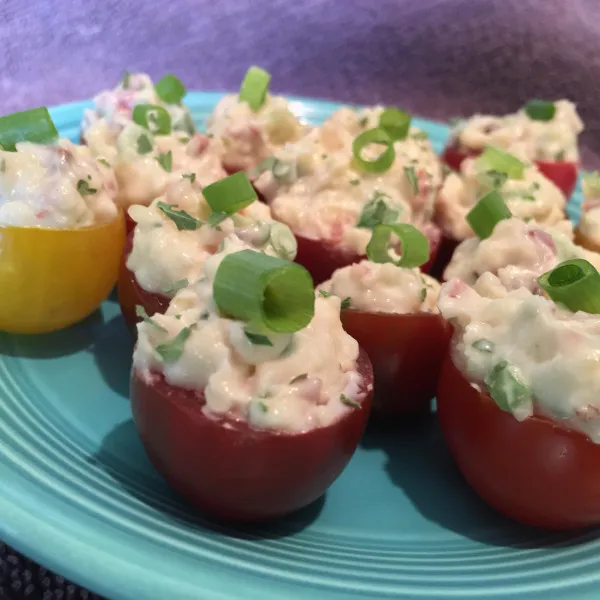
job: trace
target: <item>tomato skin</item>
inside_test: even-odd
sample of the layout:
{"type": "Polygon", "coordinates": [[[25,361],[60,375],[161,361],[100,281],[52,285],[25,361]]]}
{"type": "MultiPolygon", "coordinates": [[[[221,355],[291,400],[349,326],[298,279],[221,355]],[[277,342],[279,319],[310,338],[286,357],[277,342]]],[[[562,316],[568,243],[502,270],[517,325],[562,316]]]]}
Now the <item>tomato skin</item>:
{"type": "Polygon", "coordinates": [[[341,311],[341,320],[346,332],[358,341],[359,345],[366,351],[372,363],[375,383],[374,410],[381,415],[397,416],[416,411],[427,406],[435,394],[440,368],[449,344],[452,330],[448,322],[439,315],[428,313],[406,314],[394,314],[347,309],[341,311]]]}
{"type": "Polygon", "coordinates": [[[126,232],[127,236],[128,236],[133,233],[134,229],[135,229],[136,223],[131,217],[128,212],[127,210],[125,213],[125,218],[126,232]]]}
{"type": "MultiPolygon", "coordinates": [[[[336,270],[364,260],[366,256],[342,249],[338,246],[321,239],[309,238],[294,232],[298,246],[295,261],[305,267],[311,274],[314,284],[317,285],[329,279],[336,270]]],[[[431,237],[430,242],[430,260],[420,268],[425,274],[430,269],[436,257],[440,240],[440,237],[431,237]]]]}
{"type": "Polygon", "coordinates": [[[301,508],[318,499],[342,472],[353,454],[362,436],[371,407],[373,374],[367,355],[362,350],[358,360],[358,370],[363,376],[362,398],[355,398],[361,405],[330,426],[299,434],[286,433],[252,428],[244,421],[237,421],[230,417],[208,417],[202,410],[204,399],[202,392],[173,387],[166,383],[162,374],[156,375],[150,384],[133,370],[131,385],[131,397],[134,420],[147,454],[157,470],[171,486],[202,512],[217,518],[232,521],[261,521],[277,518],[301,508]]]}
{"type": "Polygon", "coordinates": [[[162,314],[166,312],[171,299],[165,295],[146,291],[138,283],[134,273],[127,268],[126,263],[128,257],[132,249],[133,243],[133,231],[127,237],[119,269],[119,273],[117,287],[118,297],[121,310],[127,326],[132,335],[136,336],[136,324],[142,320],[136,314],[136,305],[142,305],[148,314],[151,315],[158,313],[162,314]]]}
{"type": "MultiPolygon", "coordinates": [[[[537,160],[535,163],[540,172],[548,179],[552,181],[563,193],[567,199],[571,196],[575,188],[577,180],[579,168],[577,162],[559,161],[543,161],[537,160]]],[[[470,150],[462,148],[455,142],[452,142],[446,146],[442,155],[442,160],[447,166],[456,171],[459,171],[463,160],[470,157],[475,157],[481,154],[481,150],[470,150]]]]}
{"type": "Polygon", "coordinates": [[[443,433],[454,458],[468,483],[491,506],[508,516],[527,525],[556,530],[582,528],[600,523],[600,447],[580,432],[565,429],[555,422],[542,416],[533,416],[519,423],[511,414],[501,410],[489,396],[473,388],[448,355],[443,364],[437,392],[437,409],[443,433]]]}

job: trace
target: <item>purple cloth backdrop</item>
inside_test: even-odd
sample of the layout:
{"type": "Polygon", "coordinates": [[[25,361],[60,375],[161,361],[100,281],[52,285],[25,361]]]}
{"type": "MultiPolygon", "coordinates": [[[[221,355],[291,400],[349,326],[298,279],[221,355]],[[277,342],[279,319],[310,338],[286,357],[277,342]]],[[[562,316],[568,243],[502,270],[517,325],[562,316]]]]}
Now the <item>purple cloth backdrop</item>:
{"type": "MultiPolygon", "coordinates": [[[[273,75],[273,88],[280,92],[366,103],[381,102],[398,104],[417,114],[439,119],[482,111],[511,111],[531,97],[551,98],[568,97],[576,101],[588,126],[583,137],[585,166],[595,166],[600,152],[600,106],[598,90],[600,75],[600,0],[169,0],[165,2],[133,0],[0,0],[0,114],[43,104],[50,105],[86,98],[117,81],[124,69],[147,71],[156,78],[169,70],[179,75],[190,89],[235,89],[250,62],[266,67],[273,75]]],[[[24,560],[0,543],[0,598],[86,598],[88,594],[24,560]]]]}

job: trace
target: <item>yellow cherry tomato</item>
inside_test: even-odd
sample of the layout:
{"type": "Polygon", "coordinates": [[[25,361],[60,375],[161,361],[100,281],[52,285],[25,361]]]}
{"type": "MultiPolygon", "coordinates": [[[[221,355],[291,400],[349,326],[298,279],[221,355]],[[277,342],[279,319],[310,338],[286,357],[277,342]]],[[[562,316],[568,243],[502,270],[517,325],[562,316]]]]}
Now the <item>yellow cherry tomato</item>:
{"type": "Polygon", "coordinates": [[[12,333],[43,333],[57,330],[76,323],[95,311],[110,292],[116,283],[125,240],[125,228],[124,217],[121,212],[118,217],[109,222],[89,227],[68,230],[21,227],[0,227],[0,330],[12,333]]]}

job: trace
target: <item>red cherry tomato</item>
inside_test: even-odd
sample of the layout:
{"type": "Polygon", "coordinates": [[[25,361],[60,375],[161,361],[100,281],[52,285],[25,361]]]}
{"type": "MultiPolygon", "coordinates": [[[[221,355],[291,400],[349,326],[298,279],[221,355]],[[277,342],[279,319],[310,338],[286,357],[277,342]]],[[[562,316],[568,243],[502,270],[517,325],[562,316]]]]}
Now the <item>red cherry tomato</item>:
{"type": "Polygon", "coordinates": [[[134,419],[143,444],[152,463],[169,484],[200,510],[214,517],[235,521],[260,521],[279,517],[304,507],[320,497],[342,472],[353,454],[362,436],[371,407],[373,372],[366,354],[362,350],[358,360],[358,369],[363,377],[363,388],[355,399],[361,406],[350,411],[340,420],[328,426],[297,434],[258,429],[232,417],[208,416],[203,412],[204,392],[174,387],[166,383],[162,375],[155,375],[150,383],[134,371],[132,375],[131,396],[134,419]]]}
{"type": "MultiPolygon", "coordinates": [[[[578,173],[578,165],[576,162],[556,161],[535,161],[539,170],[561,190],[567,199],[572,195],[576,185],[578,173]]],[[[470,150],[463,149],[455,143],[450,143],[444,150],[442,157],[443,162],[453,170],[458,171],[464,159],[478,156],[482,151],[470,150]]]]}
{"type": "Polygon", "coordinates": [[[383,415],[396,416],[426,407],[435,394],[440,368],[450,340],[452,330],[448,322],[439,315],[423,313],[405,315],[367,312],[349,309],[341,311],[341,318],[344,328],[359,344],[367,353],[373,366],[375,385],[374,410],[383,415]]]}
{"type": "Polygon", "coordinates": [[[135,229],[136,223],[131,217],[128,213],[128,211],[126,211],[125,215],[126,233],[127,235],[132,234],[133,230],[135,229]]]}
{"type": "MultiPolygon", "coordinates": [[[[311,273],[315,286],[331,278],[334,271],[365,259],[366,256],[342,249],[338,246],[321,239],[309,238],[294,232],[298,244],[297,255],[295,261],[303,266],[311,273]]],[[[427,273],[431,267],[436,257],[440,240],[439,236],[433,235],[429,238],[430,244],[430,260],[420,268],[427,273]]]]}
{"type": "Polygon", "coordinates": [[[550,529],[571,529],[600,524],[600,446],[581,433],[563,428],[557,423],[541,416],[533,416],[519,423],[511,414],[501,410],[488,394],[477,391],[447,356],[443,364],[437,394],[437,409],[444,436],[459,467],[469,484],[482,498],[499,511],[525,524],[550,529]]]}
{"type": "Polygon", "coordinates": [[[163,314],[167,309],[170,302],[170,298],[162,294],[150,292],[143,289],[138,283],[134,273],[127,268],[126,264],[127,258],[131,251],[133,243],[133,231],[127,237],[124,250],[120,264],[117,288],[119,301],[122,314],[129,330],[135,335],[136,329],[136,324],[141,320],[136,314],[136,305],[142,305],[149,315],[159,313],[163,314]]]}

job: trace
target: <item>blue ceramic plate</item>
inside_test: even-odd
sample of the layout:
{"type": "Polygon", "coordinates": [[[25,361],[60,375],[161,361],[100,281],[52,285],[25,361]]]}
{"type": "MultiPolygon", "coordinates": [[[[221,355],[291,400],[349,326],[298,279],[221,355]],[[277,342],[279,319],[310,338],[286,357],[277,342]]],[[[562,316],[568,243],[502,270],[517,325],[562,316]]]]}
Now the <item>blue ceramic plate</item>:
{"type": "MultiPolygon", "coordinates": [[[[170,491],[148,462],[132,423],[128,393],[131,344],[114,298],[83,323],[59,333],[38,337],[0,336],[0,537],[36,560],[110,599],[179,600],[304,599],[309,595],[324,600],[363,598],[455,598],[579,600],[600,598],[600,542],[592,531],[574,536],[527,530],[499,516],[475,496],[456,470],[434,419],[389,435],[369,431],[348,468],[322,500],[283,522],[258,528],[228,528],[205,521],[170,491]]],[[[57,107],[52,112],[61,133],[75,140],[82,111],[89,102],[57,107]]],[[[310,122],[319,123],[338,106],[327,102],[297,99],[293,107],[310,122]]],[[[187,98],[197,120],[205,118],[220,95],[193,93],[187,98]]],[[[443,125],[420,120],[440,151],[448,131],[443,125]]],[[[578,191],[572,217],[577,212],[578,191]]]]}

